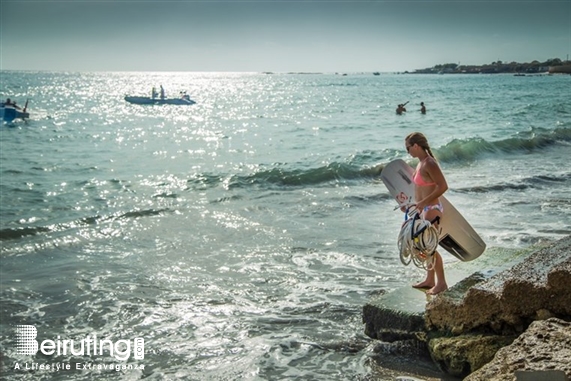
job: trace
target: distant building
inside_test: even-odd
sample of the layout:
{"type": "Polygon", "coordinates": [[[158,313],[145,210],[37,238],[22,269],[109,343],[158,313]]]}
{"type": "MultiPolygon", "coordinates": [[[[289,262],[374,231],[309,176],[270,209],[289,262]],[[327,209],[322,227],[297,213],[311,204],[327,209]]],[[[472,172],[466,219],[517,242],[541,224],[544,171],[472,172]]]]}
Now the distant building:
{"type": "Polygon", "coordinates": [[[567,64],[567,65],[554,66],[550,66],[548,70],[549,73],[558,73],[571,74],[571,64],[567,64]]]}

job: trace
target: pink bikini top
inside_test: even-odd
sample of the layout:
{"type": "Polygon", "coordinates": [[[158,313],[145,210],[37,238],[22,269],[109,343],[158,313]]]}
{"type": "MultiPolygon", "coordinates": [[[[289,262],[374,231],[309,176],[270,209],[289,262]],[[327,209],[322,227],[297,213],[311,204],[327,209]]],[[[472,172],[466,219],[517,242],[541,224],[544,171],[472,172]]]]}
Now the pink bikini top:
{"type": "Polygon", "coordinates": [[[437,184],[433,182],[429,183],[425,181],[422,177],[418,168],[420,165],[420,163],[419,163],[413,175],[412,179],[415,185],[420,186],[432,186],[437,184]]]}

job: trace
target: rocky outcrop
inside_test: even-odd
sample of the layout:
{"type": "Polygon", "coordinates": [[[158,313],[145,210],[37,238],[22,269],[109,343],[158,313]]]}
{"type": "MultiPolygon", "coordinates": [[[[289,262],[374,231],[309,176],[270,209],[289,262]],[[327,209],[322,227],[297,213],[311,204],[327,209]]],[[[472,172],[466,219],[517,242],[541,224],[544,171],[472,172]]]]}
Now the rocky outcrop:
{"type": "Polygon", "coordinates": [[[536,321],[520,336],[510,345],[499,349],[492,361],[482,367],[477,371],[468,376],[464,381],[513,381],[516,374],[518,380],[523,379],[527,375],[527,380],[548,380],[553,381],[571,379],[571,323],[554,318],[543,321],[536,321]]]}
{"type": "Polygon", "coordinates": [[[459,298],[453,293],[441,295],[426,306],[425,318],[428,330],[451,332],[456,335],[475,331],[509,335],[523,332],[532,321],[554,316],[566,319],[571,319],[571,293],[568,288],[571,283],[571,236],[534,253],[517,265],[469,288],[464,296],[459,298]]]}
{"type": "Polygon", "coordinates": [[[530,255],[531,250],[515,250],[492,248],[473,262],[461,262],[452,267],[446,268],[448,284],[455,284],[451,289],[435,298],[429,297],[424,293],[411,287],[404,287],[388,293],[383,293],[374,298],[363,307],[363,321],[365,325],[365,333],[372,338],[392,342],[403,337],[407,339],[412,333],[417,334],[426,332],[426,326],[424,317],[427,306],[427,302],[434,303],[436,299],[445,297],[460,302],[464,297],[468,290],[497,274],[512,267],[530,255]]]}
{"type": "Polygon", "coordinates": [[[472,334],[447,337],[436,337],[428,341],[429,351],[431,358],[443,372],[458,377],[464,377],[491,361],[498,350],[503,347],[510,344],[515,338],[515,336],[509,336],[478,334],[472,334]]]}
{"type": "MultiPolygon", "coordinates": [[[[474,262],[479,266],[479,270],[464,278],[447,291],[428,301],[419,297],[417,291],[400,290],[384,295],[364,307],[363,317],[368,335],[379,340],[396,342],[417,341],[417,348],[425,348],[441,370],[457,377],[465,377],[471,374],[469,381],[486,380],[516,380],[515,371],[519,372],[517,380],[565,380],[571,377],[571,326],[571,294],[569,286],[571,282],[571,235],[549,245],[521,256],[500,271],[491,270],[490,266],[500,268],[509,262],[507,256],[501,260],[493,256],[494,252],[489,250],[480,258],[474,262]],[[479,369],[490,370],[478,379],[479,369]]],[[[465,271],[473,263],[460,263],[465,271]]]]}
{"type": "MultiPolygon", "coordinates": [[[[452,292],[443,294],[427,304],[425,315],[426,329],[436,337],[428,342],[431,356],[441,369],[455,376],[465,376],[477,370],[492,359],[497,350],[510,343],[534,321],[555,317],[571,321],[571,293],[568,288],[571,283],[571,237],[567,237],[532,254],[516,265],[487,279],[477,276],[468,278],[466,283],[471,286],[464,292],[452,292]]],[[[463,291],[462,282],[457,286],[463,291]]]]}

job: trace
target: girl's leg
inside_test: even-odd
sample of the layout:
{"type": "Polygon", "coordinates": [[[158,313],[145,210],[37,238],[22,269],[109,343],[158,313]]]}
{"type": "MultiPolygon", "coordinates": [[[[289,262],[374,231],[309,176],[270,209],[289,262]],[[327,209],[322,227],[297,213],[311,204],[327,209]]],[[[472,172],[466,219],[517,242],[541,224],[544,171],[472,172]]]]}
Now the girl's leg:
{"type": "MultiPolygon", "coordinates": [[[[436,251],[434,254],[434,262],[432,267],[427,273],[425,280],[412,286],[415,288],[428,288],[428,294],[435,295],[447,289],[447,284],[445,278],[443,263],[441,255],[436,251]]],[[[422,217],[427,220],[431,221],[438,216],[442,217],[442,213],[438,210],[435,209],[424,212],[422,217]]],[[[437,223],[435,227],[438,227],[437,223]]]]}
{"type": "Polygon", "coordinates": [[[412,286],[413,288],[426,289],[432,289],[435,285],[435,266],[434,266],[429,270],[427,270],[427,275],[425,280],[412,286]]]}
{"type": "Polygon", "coordinates": [[[434,254],[434,263],[432,271],[434,274],[433,276],[436,280],[435,286],[426,292],[431,295],[435,295],[448,289],[448,287],[445,278],[442,256],[436,251],[434,254]]]}

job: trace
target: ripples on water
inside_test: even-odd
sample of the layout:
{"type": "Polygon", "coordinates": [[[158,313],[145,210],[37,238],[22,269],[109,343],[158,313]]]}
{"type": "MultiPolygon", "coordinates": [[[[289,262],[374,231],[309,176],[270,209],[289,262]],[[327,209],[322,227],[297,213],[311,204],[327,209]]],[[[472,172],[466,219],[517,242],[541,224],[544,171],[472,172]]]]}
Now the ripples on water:
{"type": "MultiPolygon", "coordinates": [[[[414,130],[425,131],[437,153],[451,187],[449,197],[491,246],[517,247],[571,233],[569,186],[571,173],[566,166],[571,138],[571,108],[561,97],[571,92],[568,77],[347,75],[275,75],[216,73],[36,73],[2,72],[5,93],[20,101],[30,97],[31,122],[1,129],[2,344],[4,368],[27,358],[15,354],[12,327],[17,324],[36,324],[39,335],[70,337],[96,333],[102,337],[145,337],[145,371],[103,372],[96,378],[207,379],[365,379],[370,372],[371,342],[362,334],[361,307],[374,294],[406,285],[423,274],[413,268],[403,268],[396,256],[396,234],[402,218],[377,177],[382,164],[404,155],[403,136],[414,130]],[[185,89],[198,104],[188,107],[126,105],[122,96],[149,94],[151,86],[162,84],[171,96],[185,89]],[[410,99],[408,115],[395,116],[395,105],[410,99]],[[414,108],[423,100],[430,111],[424,117],[414,108]]],[[[83,372],[56,374],[61,379],[90,377],[83,372]]],[[[14,378],[35,378],[35,373],[22,373],[14,378]]],[[[80,361],[63,356],[48,361],[80,361]]]]}

